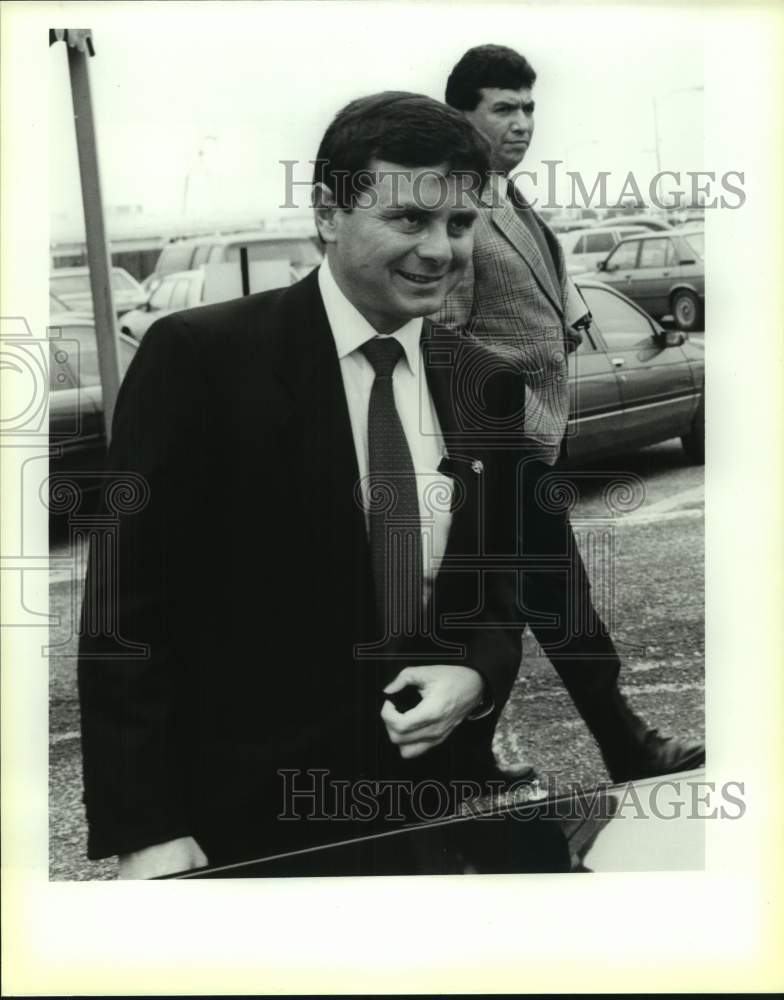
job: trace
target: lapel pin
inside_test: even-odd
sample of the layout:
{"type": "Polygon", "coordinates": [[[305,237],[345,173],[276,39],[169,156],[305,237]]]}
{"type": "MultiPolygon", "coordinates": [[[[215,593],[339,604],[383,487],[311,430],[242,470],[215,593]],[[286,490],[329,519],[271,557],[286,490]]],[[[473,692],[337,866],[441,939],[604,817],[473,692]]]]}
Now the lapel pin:
{"type": "Polygon", "coordinates": [[[484,469],[483,461],[476,459],[471,462],[471,468],[474,473],[478,475],[482,473],[484,469]]]}

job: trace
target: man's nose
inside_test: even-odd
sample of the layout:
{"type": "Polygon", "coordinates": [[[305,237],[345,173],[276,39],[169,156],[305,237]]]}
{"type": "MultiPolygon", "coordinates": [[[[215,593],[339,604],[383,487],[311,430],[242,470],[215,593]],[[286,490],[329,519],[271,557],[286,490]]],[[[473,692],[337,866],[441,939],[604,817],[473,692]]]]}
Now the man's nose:
{"type": "Polygon", "coordinates": [[[452,246],[445,225],[438,225],[434,224],[429,227],[423,238],[417,245],[417,252],[421,259],[440,265],[448,264],[452,257],[452,246]]]}
{"type": "Polygon", "coordinates": [[[519,133],[524,132],[529,130],[531,125],[531,120],[530,115],[520,108],[515,115],[512,124],[514,131],[519,133]]]}

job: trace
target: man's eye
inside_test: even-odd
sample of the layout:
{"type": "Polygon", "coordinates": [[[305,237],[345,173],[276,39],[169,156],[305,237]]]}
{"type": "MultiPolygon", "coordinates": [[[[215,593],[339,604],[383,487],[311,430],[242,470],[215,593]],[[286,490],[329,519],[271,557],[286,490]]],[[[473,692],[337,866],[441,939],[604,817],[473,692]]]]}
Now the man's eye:
{"type": "Polygon", "coordinates": [[[419,212],[412,211],[401,214],[396,218],[409,228],[414,228],[422,224],[422,218],[419,212]]]}
{"type": "Polygon", "coordinates": [[[450,220],[450,228],[454,234],[461,235],[471,230],[475,221],[473,217],[467,216],[462,216],[450,220]]]}

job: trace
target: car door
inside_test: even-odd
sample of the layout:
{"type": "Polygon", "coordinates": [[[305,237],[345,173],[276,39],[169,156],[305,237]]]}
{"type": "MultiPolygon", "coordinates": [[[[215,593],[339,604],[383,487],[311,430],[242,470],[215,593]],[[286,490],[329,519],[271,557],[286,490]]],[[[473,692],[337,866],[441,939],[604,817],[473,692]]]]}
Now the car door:
{"type": "Polygon", "coordinates": [[[585,336],[575,352],[569,356],[570,402],[570,414],[567,432],[567,452],[570,460],[581,461],[605,454],[612,450],[612,443],[619,432],[623,419],[623,410],[619,379],[604,350],[599,348],[596,341],[590,333],[585,336]]]}
{"type": "Polygon", "coordinates": [[[656,318],[660,318],[669,312],[669,293],[673,261],[677,261],[670,239],[666,235],[643,239],[637,268],[633,281],[632,297],[643,309],[656,318]]]}
{"type": "Polygon", "coordinates": [[[602,281],[629,295],[637,263],[641,240],[637,239],[631,239],[620,242],[606,259],[603,266],[600,270],[602,281]]]}
{"type": "Polygon", "coordinates": [[[699,390],[685,352],[680,346],[666,346],[665,334],[657,335],[657,328],[646,314],[611,290],[598,287],[586,288],[582,290],[593,317],[592,331],[606,353],[609,363],[619,378],[623,417],[618,423],[619,442],[625,447],[638,447],[687,433],[697,406],[699,390]]]}

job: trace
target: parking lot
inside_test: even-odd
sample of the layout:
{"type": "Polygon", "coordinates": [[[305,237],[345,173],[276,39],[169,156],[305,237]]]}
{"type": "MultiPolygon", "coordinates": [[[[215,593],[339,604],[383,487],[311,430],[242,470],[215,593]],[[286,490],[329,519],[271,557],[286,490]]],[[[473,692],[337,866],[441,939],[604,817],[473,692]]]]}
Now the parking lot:
{"type": "MultiPolygon", "coordinates": [[[[588,465],[569,474],[580,496],[571,516],[592,575],[596,599],[612,629],[624,662],[622,685],[636,711],[663,731],[702,737],[704,730],[704,613],[703,586],[704,518],[703,467],[688,464],[677,439],[632,454],[588,465]],[[593,552],[610,553],[610,560],[596,561],[593,552]]],[[[111,879],[114,875],[114,861],[92,863],[85,860],[85,828],[81,796],[79,721],[76,691],[76,640],[72,623],[80,602],[79,588],[61,562],[51,575],[51,611],[60,620],[52,635],[52,645],[63,644],[61,654],[50,661],[50,876],[54,879],[111,879]]],[[[502,762],[530,761],[540,771],[589,786],[607,778],[598,752],[548,661],[540,655],[534,639],[526,636],[524,661],[497,733],[496,750],[502,762]]],[[[58,540],[51,555],[66,558],[72,554],[67,539],[58,540]]],[[[216,583],[205,578],[206,589],[216,583]]]]}

